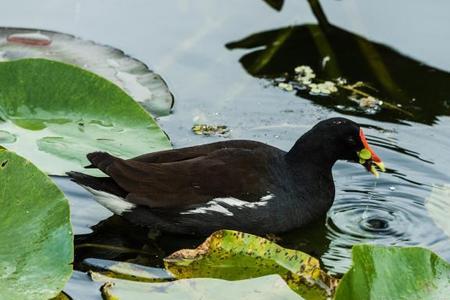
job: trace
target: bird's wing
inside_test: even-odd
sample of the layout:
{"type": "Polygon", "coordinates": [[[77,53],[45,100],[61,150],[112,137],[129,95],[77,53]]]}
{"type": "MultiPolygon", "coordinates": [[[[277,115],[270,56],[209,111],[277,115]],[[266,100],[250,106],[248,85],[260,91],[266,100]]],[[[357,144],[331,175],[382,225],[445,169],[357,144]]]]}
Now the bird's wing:
{"type": "Polygon", "coordinates": [[[191,159],[207,155],[214,151],[227,148],[254,149],[262,145],[262,143],[254,141],[244,140],[232,140],[230,141],[224,141],[195,146],[176,149],[162,151],[145,154],[131,159],[131,160],[140,162],[151,163],[161,163],[174,162],[191,159]]]}
{"type": "Polygon", "coordinates": [[[195,204],[205,203],[215,198],[224,197],[234,197],[246,201],[256,201],[265,194],[270,184],[267,179],[271,176],[266,176],[269,171],[267,162],[268,156],[266,152],[255,149],[251,150],[239,148],[223,148],[204,155],[173,162],[161,163],[149,163],[136,160],[123,160],[112,156],[106,153],[90,153],[89,158],[93,164],[109,176],[124,190],[128,193],[127,200],[133,203],[143,205],[154,208],[159,207],[183,207],[195,204]]]}

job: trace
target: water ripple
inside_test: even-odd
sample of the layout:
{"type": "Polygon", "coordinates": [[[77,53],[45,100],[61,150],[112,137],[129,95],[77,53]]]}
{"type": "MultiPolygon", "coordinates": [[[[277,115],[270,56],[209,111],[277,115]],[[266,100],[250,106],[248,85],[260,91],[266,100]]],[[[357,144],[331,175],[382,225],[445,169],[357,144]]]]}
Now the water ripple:
{"type": "Polygon", "coordinates": [[[366,243],[386,245],[413,246],[419,246],[429,248],[450,260],[450,254],[448,250],[449,242],[447,237],[434,223],[424,206],[424,194],[429,194],[429,190],[410,184],[398,184],[394,185],[386,180],[380,183],[370,191],[346,191],[336,199],[335,203],[329,212],[326,224],[328,230],[327,237],[330,241],[329,249],[322,256],[323,264],[333,273],[342,274],[349,268],[351,261],[351,247],[355,244],[366,243]]]}

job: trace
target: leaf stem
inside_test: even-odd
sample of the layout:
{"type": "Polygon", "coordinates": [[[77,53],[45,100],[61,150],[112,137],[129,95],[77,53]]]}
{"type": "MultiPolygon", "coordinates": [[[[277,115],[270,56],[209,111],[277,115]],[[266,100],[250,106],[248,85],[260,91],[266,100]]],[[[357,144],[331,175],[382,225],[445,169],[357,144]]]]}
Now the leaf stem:
{"type": "Polygon", "coordinates": [[[324,11],[321,6],[319,0],[308,0],[308,2],[310,6],[312,11],[318,22],[320,27],[326,31],[328,31],[331,27],[331,26],[326,16],[324,11]]]}

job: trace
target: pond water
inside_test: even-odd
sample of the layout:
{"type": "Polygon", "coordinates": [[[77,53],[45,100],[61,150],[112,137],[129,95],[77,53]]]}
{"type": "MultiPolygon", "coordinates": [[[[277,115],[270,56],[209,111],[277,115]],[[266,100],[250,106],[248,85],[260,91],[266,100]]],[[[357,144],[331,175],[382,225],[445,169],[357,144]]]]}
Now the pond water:
{"type": "MultiPolygon", "coordinates": [[[[340,275],[349,268],[351,245],[358,243],[375,243],[387,245],[414,245],[430,248],[450,262],[450,243],[447,226],[440,221],[450,217],[449,199],[442,196],[450,183],[450,42],[450,28],[447,13],[450,9],[448,1],[434,1],[432,6],[425,1],[323,1],[323,9],[331,25],[317,22],[307,1],[287,0],[281,12],[273,10],[261,0],[195,1],[68,1],[43,0],[35,3],[19,0],[4,4],[0,12],[1,26],[39,28],[64,32],[118,48],[147,64],[164,78],[175,97],[175,105],[171,115],[158,118],[158,122],[167,133],[175,148],[226,139],[253,139],[287,149],[314,124],[329,117],[344,116],[361,123],[374,149],[387,165],[387,172],[376,179],[358,165],[340,162],[333,169],[336,186],[336,199],[326,218],[306,228],[284,235],[281,242],[284,246],[305,250],[320,258],[326,269],[340,275]],[[281,90],[274,82],[286,79],[297,65],[310,65],[323,80],[344,77],[351,82],[363,81],[371,84],[374,95],[385,103],[379,107],[364,107],[342,95],[334,97],[313,96],[304,91],[288,92],[281,90]],[[231,131],[226,137],[207,137],[194,135],[191,130],[194,123],[227,125],[231,131]]],[[[131,261],[153,266],[160,266],[161,258],[180,247],[195,246],[198,240],[164,236],[154,241],[143,240],[147,233],[124,222],[94,202],[86,192],[63,177],[54,177],[55,182],[63,189],[71,202],[73,224],[76,235],[76,269],[85,270],[82,259],[92,257],[131,261]]],[[[67,288],[75,299],[90,299],[76,281],[84,276],[78,272],[67,288]]]]}

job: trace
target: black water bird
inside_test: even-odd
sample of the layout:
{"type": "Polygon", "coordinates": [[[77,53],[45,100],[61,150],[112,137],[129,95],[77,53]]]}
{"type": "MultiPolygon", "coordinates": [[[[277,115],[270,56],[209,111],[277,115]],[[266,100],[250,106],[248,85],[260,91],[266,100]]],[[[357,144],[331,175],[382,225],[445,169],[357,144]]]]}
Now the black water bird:
{"type": "Polygon", "coordinates": [[[249,140],[233,140],[152,153],[125,160],[103,152],[88,153],[91,168],[98,168],[109,177],[95,177],[75,172],[68,173],[72,180],[81,185],[94,195],[95,200],[113,212],[136,224],[167,232],[183,234],[206,235],[220,229],[232,229],[256,234],[279,233],[303,226],[326,214],[334,201],[335,189],[331,170],[336,160],[345,160],[362,164],[369,171],[377,175],[376,167],[384,172],[384,164],[369,146],[361,128],[357,123],[343,118],[332,118],[319,123],[297,140],[292,149],[287,152],[263,143],[249,140]]]}

